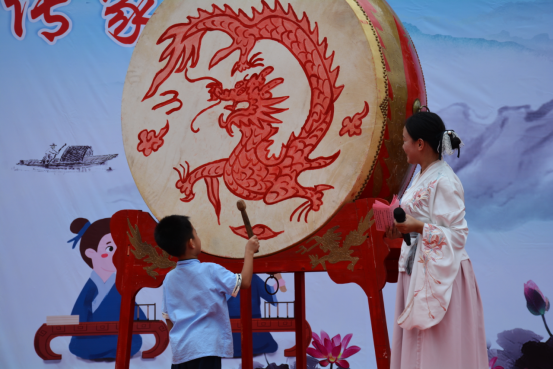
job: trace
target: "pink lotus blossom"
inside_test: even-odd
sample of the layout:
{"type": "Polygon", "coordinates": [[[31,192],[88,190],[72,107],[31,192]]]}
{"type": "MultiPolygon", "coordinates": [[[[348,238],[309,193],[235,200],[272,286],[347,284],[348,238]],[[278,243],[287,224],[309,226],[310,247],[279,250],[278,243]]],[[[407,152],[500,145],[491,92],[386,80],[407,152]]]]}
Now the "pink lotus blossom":
{"type": "Polygon", "coordinates": [[[546,322],[545,318],[545,314],[550,308],[550,303],[547,297],[545,297],[541,291],[535,283],[531,279],[528,282],[524,284],[524,293],[527,303],[527,308],[532,314],[537,316],[541,316],[547,331],[552,338],[553,336],[546,322]]]}
{"type": "Polygon", "coordinates": [[[312,347],[307,347],[307,353],[311,356],[318,359],[323,359],[319,363],[323,368],[330,364],[332,369],[333,364],[335,364],[341,368],[347,369],[351,366],[346,359],[360,351],[359,346],[353,346],[347,347],[352,337],[352,333],[347,335],[342,340],[339,334],[335,336],[331,339],[325,331],[321,331],[321,336],[319,337],[314,331],[312,335],[313,336],[312,347]]]}
{"type": "Polygon", "coordinates": [[[530,312],[534,315],[544,315],[546,311],[548,311],[550,307],[550,303],[547,297],[544,296],[544,295],[538,287],[534,281],[530,280],[524,284],[524,294],[527,301],[527,307],[530,312]]]}
{"type": "Polygon", "coordinates": [[[489,362],[489,368],[492,369],[504,369],[504,367],[497,365],[499,366],[495,366],[495,364],[498,359],[498,357],[493,357],[489,362]]]}

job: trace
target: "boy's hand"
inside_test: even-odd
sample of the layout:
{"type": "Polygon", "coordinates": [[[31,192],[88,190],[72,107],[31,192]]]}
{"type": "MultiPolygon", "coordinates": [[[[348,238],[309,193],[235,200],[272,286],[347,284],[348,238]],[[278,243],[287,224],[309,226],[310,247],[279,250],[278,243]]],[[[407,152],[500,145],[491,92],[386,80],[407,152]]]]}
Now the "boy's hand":
{"type": "Polygon", "coordinates": [[[260,244],[259,246],[259,241],[257,237],[257,236],[254,235],[253,237],[249,239],[247,243],[245,248],[246,250],[246,252],[251,252],[252,254],[258,251],[260,244]]]}

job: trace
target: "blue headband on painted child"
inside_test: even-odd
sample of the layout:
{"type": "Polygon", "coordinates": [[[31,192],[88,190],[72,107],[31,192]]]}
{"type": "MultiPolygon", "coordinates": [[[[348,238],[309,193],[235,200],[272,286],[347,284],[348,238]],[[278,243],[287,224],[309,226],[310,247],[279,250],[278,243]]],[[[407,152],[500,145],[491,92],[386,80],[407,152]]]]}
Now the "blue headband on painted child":
{"type": "Polygon", "coordinates": [[[73,241],[73,245],[72,248],[73,250],[76,246],[76,245],[82,237],[91,224],[90,222],[87,222],[82,228],[76,236],[68,241],[66,242],[69,243],[73,241]]]}

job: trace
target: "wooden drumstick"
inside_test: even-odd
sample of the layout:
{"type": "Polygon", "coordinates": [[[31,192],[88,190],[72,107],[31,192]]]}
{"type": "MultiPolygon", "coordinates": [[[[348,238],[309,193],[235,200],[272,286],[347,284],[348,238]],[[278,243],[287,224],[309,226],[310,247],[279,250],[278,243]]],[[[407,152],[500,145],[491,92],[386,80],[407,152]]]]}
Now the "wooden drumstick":
{"type": "MultiPolygon", "coordinates": [[[[237,203],[237,207],[238,209],[241,213],[246,230],[249,238],[253,237],[254,235],[250,221],[246,211],[246,205],[244,201],[242,200],[238,200],[237,203]]],[[[258,250],[257,249],[256,253],[260,251],[258,250]]]]}

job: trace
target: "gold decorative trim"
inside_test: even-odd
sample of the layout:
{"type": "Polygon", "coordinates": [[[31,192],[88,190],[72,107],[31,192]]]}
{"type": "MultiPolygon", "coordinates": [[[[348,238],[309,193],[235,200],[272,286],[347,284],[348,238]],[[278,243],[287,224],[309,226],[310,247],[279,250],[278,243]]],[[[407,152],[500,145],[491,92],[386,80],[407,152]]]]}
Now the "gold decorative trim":
{"type": "Polygon", "coordinates": [[[333,264],[343,261],[350,261],[350,265],[346,269],[353,271],[355,265],[360,258],[351,256],[354,251],[349,248],[362,245],[368,237],[368,235],[364,235],[374,223],[372,208],[365,217],[361,219],[356,230],[351,231],[346,237],[340,248],[340,242],[342,241],[341,232],[337,232],[339,226],[332,227],[322,236],[315,236],[309,239],[306,243],[313,241],[316,242],[309,247],[301,246],[296,253],[304,254],[310,251],[317,246],[321,250],[327,254],[320,258],[317,253],[308,255],[311,261],[312,269],[315,269],[319,263],[326,270],[326,262],[333,264]]]}
{"type": "Polygon", "coordinates": [[[127,231],[128,238],[134,249],[131,250],[136,259],[145,259],[142,261],[152,264],[143,268],[154,280],[159,274],[153,269],[174,269],[177,263],[169,259],[170,255],[166,252],[162,250],[162,255],[159,254],[154,246],[142,241],[140,232],[137,224],[134,229],[129,220],[127,218],[130,234],[127,231]]]}
{"type": "Polygon", "coordinates": [[[416,98],[413,104],[412,110],[412,114],[414,114],[418,113],[421,109],[421,103],[419,99],[417,98],[416,98]]]}
{"type": "Polygon", "coordinates": [[[378,148],[376,152],[368,174],[359,190],[353,200],[354,201],[358,200],[365,188],[373,173],[383,143],[385,131],[388,121],[389,93],[389,78],[386,69],[386,65],[381,43],[380,42],[377,32],[371,21],[363,8],[357,0],[353,0],[364,16],[373,33],[373,36],[378,46],[378,50],[380,57],[384,82],[384,98],[379,106],[382,116],[383,121],[378,144],[378,148]]]}

